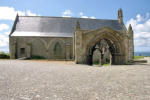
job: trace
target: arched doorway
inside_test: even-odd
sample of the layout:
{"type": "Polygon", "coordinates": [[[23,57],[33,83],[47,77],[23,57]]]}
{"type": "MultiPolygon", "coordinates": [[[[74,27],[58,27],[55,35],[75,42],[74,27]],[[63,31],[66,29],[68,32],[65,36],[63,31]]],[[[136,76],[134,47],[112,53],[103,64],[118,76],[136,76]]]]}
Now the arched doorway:
{"type": "Polygon", "coordinates": [[[55,57],[58,58],[62,56],[62,50],[61,46],[59,42],[58,41],[55,45],[53,50],[54,54],[55,57]]]}
{"type": "Polygon", "coordinates": [[[101,39],[92,46],[89,49],[87,56],[87,62],[89,65],[93,65],[95,63],[94,61],[96,60],[97,62],[96,63],[100,64],[101,65],[109,63],[110,64],[117,64],[116,59],[117,59],[116,57],[118,56],[116,56],[119,52],[120,50],[118,49],[118,45],[116,44],[111,40],[104,38],[101,39]],[[95,59],[96,57],[98,59],[95,59]]]}
{"type": "Polygon", "coordinates": [[[56,38],[52,39],[49,43],[48,51],[49,50],[48,52],[49,58],[49,59],[53,59],[58,60],[65,59],[65,43],[63,39],[59,38],[56,38]]]}
{"type": "MultiPolygon", "coordinates": [[[[96,30],[88,31],[77,31],[75,37],[74,48],[75,46],[75,61],[76,63],[87,64],[92,65],[93,63],[92,58],[93,60],[93,53],[97,44],[98,44],[102,41],[100,40],[105,40],[107,45],[108,45],[108,50],[110,53],[112,57],[112,64],[127,64],[128,62],[128,37],[124,34],[119,31],[116,31],[108,27],[104,27],[96,30]]],[[[99,48],[100,53],[102,53],[102,48],[99,48]]],[[[106,48],[105,45],[104,48],[106,48]]]]}

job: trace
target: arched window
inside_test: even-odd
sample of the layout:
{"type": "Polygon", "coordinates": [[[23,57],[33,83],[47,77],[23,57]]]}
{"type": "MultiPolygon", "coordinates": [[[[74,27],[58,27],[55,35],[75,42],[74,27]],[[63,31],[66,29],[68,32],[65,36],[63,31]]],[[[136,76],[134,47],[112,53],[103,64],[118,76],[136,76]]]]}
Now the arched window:
{"type": "Polygon", "coordinates": [[[54,55],[58,57],[62,55],[62,50],[61,46],[59,42],[57,42],[54,47],[54,55]]]}

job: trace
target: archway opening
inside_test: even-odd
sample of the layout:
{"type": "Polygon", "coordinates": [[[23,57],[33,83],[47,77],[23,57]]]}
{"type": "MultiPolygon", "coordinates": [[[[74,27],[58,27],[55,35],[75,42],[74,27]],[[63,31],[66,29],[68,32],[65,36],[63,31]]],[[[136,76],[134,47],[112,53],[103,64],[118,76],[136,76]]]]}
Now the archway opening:
{"type": "Polygon", "coordinates": [[[101,39],[100,41],[96,42],[96,44],[89,49],[88,58],[88,64],[91,65],[96,65],[94,64],[99,65],[108,65],[115,64],[116,59],[115,57],[117,56],[114,56],[118,53],[119,49],[118,51],[117,46],[113,41],[106,39],[101,39]]]}
{"type": "Polygon", "coordinates": [[[57,42],[54,47],[54,56],[58,58],[61,57],[62,53],[61,44],[60,46],[59,42],[57,42]]]}

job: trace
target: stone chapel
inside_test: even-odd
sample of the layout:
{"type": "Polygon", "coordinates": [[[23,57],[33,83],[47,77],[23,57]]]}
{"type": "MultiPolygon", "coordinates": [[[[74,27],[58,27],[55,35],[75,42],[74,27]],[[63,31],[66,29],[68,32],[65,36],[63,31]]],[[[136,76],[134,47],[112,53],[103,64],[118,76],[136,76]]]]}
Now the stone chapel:
{"type": "Polygon", "coordinates": [[[128,30],[124,24],[123,19],[123,14],[122,9],[118,9],[118,18],[113,20],[107,19],[97,19],[83,18],[61,17],[34,16],[19,16],[17,15],[12,28],[11,32],[9,36],[9,41],[10,55],[11,59],[16,59],[25,57],[27,58],[31,58],[34,56],[38,56],[51,60],[72,60],[76,62],[74,63],[81,64],[87,64],[91,65],[96,61],[103,63],[106,62],[111,59],[111,63],[114,64],[127,64],[133,60],[134,54],[133,31],[131,25],[129,25],[128,30]]]}

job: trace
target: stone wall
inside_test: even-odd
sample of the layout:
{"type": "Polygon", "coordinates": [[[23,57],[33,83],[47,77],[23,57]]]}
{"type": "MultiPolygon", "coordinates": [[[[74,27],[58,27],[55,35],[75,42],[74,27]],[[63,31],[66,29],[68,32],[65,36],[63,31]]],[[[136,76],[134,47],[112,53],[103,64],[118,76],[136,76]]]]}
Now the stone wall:
{"type": "Polygon", "coordinates": [[[49,59],[58,60],[56,59],[68,60],[72,60],[73,56],[73,39],[70,37],[16,37],[12,36],[8,39],[10,39],[10,55],[12,59],[15,59],[24,57],[39,56],[49,59]],[[58,50],[59,49],[61,50],[58,50]]]}

